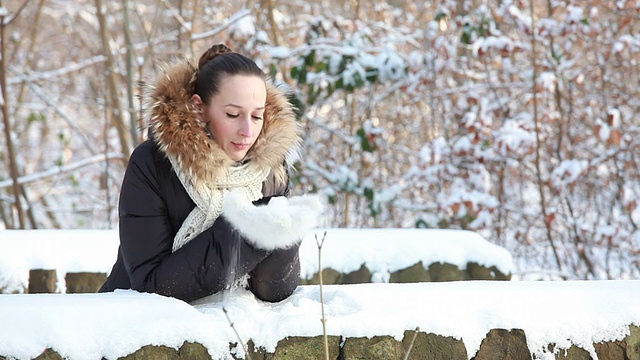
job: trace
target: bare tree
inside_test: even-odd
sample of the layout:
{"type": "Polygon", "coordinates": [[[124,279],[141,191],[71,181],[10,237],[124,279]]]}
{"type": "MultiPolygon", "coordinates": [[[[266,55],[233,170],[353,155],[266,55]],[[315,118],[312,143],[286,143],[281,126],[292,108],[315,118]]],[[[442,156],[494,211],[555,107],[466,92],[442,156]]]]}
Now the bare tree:
{"type": "Polygon", "coordinates": [[[115,67],[115,61],[110,44],[109,31],[105,16],[106,7],[101,0],[95,0],[96,13],[99,23],[99,29],[103,50],[103,54],[106,58],[105,64],[106,70],[106,77],[108,89],[111,122],[117,130],[119,136],[122,153],[127,154],[126,160],[128,156],[131,151],[128,133],[124,119],[124,113],[121,104],[119,92],[119,87],[118,76],[115,67]]]}
{"type": "MultiPolygon", "coordinates": [[[[10,115],[10,101],[7,89],[7,57],[8,59],[6,31],[11,22],[17,18],[26,5],[28,1],[25,0],[20,7],[12,17],[8,17],[7,13],[0,13],[0,73],[0,90],[2,94],[2,109],[4,129],[4,133],[6,142],[10,176],[13,182],[12,186],[15,206],[18,218],[19,228],[26,229],[25,214],[22,205],[21,196],[22,192],[18,182],[19,173],[12,135],[12,129],[10,115]]],[[[0,1],[0,12],[6,11],[1,0],[0,1]]],[[[12,224],[7,225],[12,226],[12,224]]]]}

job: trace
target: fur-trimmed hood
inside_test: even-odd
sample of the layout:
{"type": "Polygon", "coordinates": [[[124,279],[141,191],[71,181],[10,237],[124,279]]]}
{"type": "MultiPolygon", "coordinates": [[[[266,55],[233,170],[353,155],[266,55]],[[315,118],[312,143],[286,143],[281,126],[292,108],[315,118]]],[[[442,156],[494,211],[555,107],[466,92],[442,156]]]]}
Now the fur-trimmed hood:
{"type": "MultiPolygon", "coordinates": [[[[154,81],[146,86],[145,99],[149,111],[147,120],[151,136],[162,151],[190,177],[195,186],[214,183],[222,171],[226,171],[234,162],[205,131],[206,124],[195,117],[191,100],[198,70],[196,65],[186,59],[163,65],[154,81]]],[[[245,157],[252,165],[271,170],[277,181],[286,181],[286,168],[282,165],[298,152],[301,144],[300,128],[295,118],[294,110],[283,92],[267,82],[267,93],[262,130],[256,141],[245,157]]]]}

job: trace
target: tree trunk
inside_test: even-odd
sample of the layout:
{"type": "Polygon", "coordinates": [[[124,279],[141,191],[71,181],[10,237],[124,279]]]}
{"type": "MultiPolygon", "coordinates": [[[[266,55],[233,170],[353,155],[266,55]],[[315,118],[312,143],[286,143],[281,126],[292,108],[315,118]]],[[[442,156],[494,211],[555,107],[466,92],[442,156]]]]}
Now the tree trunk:
{"type": "Polygon", "coordinates": [[[106,77],[109,94],[109,105],[111,109],[111,123],[116,127],[121,145],[121,150],[124,155],[125,166],[131,153],[128,138],[128,134],[124,120],[122,108],[118,92],[118,82],[117,75],[115,71],[115,61],[109,43],[108,30],[104,12],[102,0],[95,0],[96,12],[100,27],[99,29],[103,48],[103,54],[106,58],[106,77]]]}
{"type": "Polygon", "coordinates": [[[126,70],[127,76],[126,81],[127,89],[128,111],[130,115],[129,128],[133,148],[138,145],[137,122],[137,113],[135,107],[133,84],[134,73],[133,70],[133,62],[134,52],[129,26],[130,21],[129,18],[128,0],[123,0],[124,31],[126,44],[126,70]]]}
{"type": "Polygon", "coordinates": [[[261,8],[267,8],[267,17],[270,27],[272,40],[275,46],[280,46],[281,44],[278,26],[275,19],[274,13],[276,5],[276,0],[263,0],[261,8]]]}
{"type": "MultiPolygon", "coordinates": [[[[19,222],[20,229],[25,229],[25,215],[22,208],[20,194],[21,196],[20,186],[18,182],[19,173],[15,155],[15,151],[13,141],[11,135],[11,124],[9,110],[9,101],[7,87],[7,66],[6,59],[7,57],[5,32],[7,24],[4,23],[5,17],[1,15],[0,20],[0,81],[0,89],[3,101],[2,106],[2,110],[7,151],[10,175],[13,182],[12,186],[14,199],[19,222]]],[[[0,0],[0,7],[4,6],[0,0]]]]}

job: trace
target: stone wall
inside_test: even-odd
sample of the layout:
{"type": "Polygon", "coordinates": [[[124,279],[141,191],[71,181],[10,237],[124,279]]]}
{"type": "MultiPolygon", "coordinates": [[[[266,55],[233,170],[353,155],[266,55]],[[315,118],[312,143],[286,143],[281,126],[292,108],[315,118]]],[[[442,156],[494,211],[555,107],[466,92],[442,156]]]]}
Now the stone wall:
{"type": "MultiPolygon", "coordinates": [[[[425,267],[422,263],[418,263],[408,268],[399,270],[391,273],[389,283],[405,283],[428,282],[473,280],[510,280],[511,275],[502,273],[494,266],[489,268],[470,261],[465,269],[460,269],[454,265],[445,263],[435,263],[425,267]]],[[[65,273],[66,293],[86,293],[97,292],[106,279],[107,275],[103,273],[81,272],[65,273]]],[[[32,293],[56,293],[58,277],[56,270],[35,269],[30,271],[29,278],[29,285],[25,292],[32,293]]],[[[323,269],[323,284],[346,284],[371,283],[371,271],[363,264],[357,271],[344,274],[330,268],[323,269]]],[[[317,273],[310,279],[300,279],[300,285],[319,285],[319,274],[317,273]]]]}
{"type": "MultiPolygon", "coordinates": [[[[343,338],[336,336],[328,336],[329,359],[334,360],[420,360],[468,360],[469,355],[462,340],[419,331],[406,331],[401,342],[389,336],[375,336],[371,338],[343,338]]],[[[526,341],[526,334],[521,329],[493,329],[486,335],[477,352],[471,359],[476,360],[533,360],[526,341]]],[[[291,337],[281,340],[273,353],[266,352],[262,349],[255,349],[250,340],[246,347],[251,360],[291,360],[312,359],[325,360],[324,353],[323,336],[315,337],[291,337]]],[[[197,343],[185,342],[178,350],[169,347],[148,345],[127,356],[120,358],[120,360],[163,359],[186,360],[217,360],[210,357],[205,347],[197,343]]],[[[599,360],[640,360],[640,326],[630,325],[630,333],[623,340],[593,344],[599,360]]],[[[593,357],[585,350],[574,345],[567,350],[559,350],[554,358],[560,360],[589,360],[593,357]]],[[[35,360],[62,360],[63,358],[52,349],[47,349],[35,360]]],[[[548,344],[549,351],[553,353],[554,345],[548,344]]],[[[231,350],[238,344],[230,344],[231,350]]],[[[6,359],[0,355],[1,360],[6,359]]]]}
{"type": "MultiPolygon", "coordinates": [[[[419,262],[407,268],[390,273],[389,283],[439,282],[444,281],[483,280],[510,280],[512,274],[503,274],[496,266],[488,267],[472,262],[467,263],[466,269],[461,269],[454,265],[446,263],[433,263],[426,266],[419,262]]],[[[358,270],[345,274],[330,268],[324,268],[323,275],[323,284],[346,284],[371,283],[372,275],[370,271],[364,264],[358,270]]],[[[319,284],[319,274],[317,273],[310,279],[301,279],[301,285],[314,285],[319,284]]]]}
{"type": "MultiPolygon", "coordinates": [[[[96,293],[105,281],[108,276],[104,273],[80,272],[70,272],[65,274],[65,283],[66,293],[96,293]]],[[[56,270],[51,270],[35,269],[29,271],[29,286],[26,292],[31,293],[53,293],[57,292],[57,285],[58,279],[56,270]]]]}
{"type": "MultiPolygon", "coordinates": [[[[475,232],[459,230],[429,229],[316,229],[305,237],[300,247],[301,284],[318,284],[318,237],[324,239],[322,250],[324,269],[323,277],[326,284],[342,284],[380,282],[390,282],[394,283],[465,280],[508,280],[513,269],[513,259],[507,250],[486,240],[475,232]]],[[[5,230],[0,239],[0,271],[7,271],[0,274],[0,293],[20,293],[73,292],[92,292],[111,269],[116,258],[119,244],[118,231],[114,230],[5,230]],[[25,279],[30,269],[32,282],[25,279]]]]}

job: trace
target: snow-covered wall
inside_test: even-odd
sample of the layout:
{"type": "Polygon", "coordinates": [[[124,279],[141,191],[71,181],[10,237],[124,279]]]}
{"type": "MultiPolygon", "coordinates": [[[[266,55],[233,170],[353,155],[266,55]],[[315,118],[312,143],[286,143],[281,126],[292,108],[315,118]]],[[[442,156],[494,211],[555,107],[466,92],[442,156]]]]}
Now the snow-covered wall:
{"type": "Polygon", "coordinates": [[[242,344],[246,344],[252,360],[322,358],[322,298],[332,359],[371,359],[379,360],[404,359],[404,353],[411,347],[412,359],[448,360],[485,359],[565,359],[640,360],[640,305],[640,281],[568,281],[564,282],[486,281],[465,281],[406,284],[364,284],[323,286],[311,285],[299,287],[291,297],[279,303],[265,303],[258,300],[249,292],[239,289],[215,295],[190,304],[157,295],[125,291],[103,294],[0,294],[0,358],[33,359],[48,349],[53,360],[52,352],[72,360],[117,359],[135,352],[137,356],[126,359],[229,359],[245,358],[242,344]],[[572,356],[560,357],[568,349],[572,356]],[[419,334],[411,345],[416,329],[419,334]]]}
{"type": "MultiPolygon", "coordinates": [[[[214,295],[190,304],[157,295],[125,291],[103,294],[0,294],[0,359],[66,358],[74,360],[115,359],[134,354],[134,358],[225,359],[245,358],[245,349],[253,360],[323,358],[321,317],[324,306],[331,359],[402,359],[411,348],[411,359],[465,359],[506,358],[508,353],[519,359],[640,359],[640,306],[640,281],[569,281],[561,282],[491,281],[429,282],[409,284],[384,284],[395,271],[417,264],[449,263],[461,268],[473,262],[510,274],[513,264],[509,253],[472,232],[449,230],[387,229],[320,229],[306,237],[301,248],[302,276],[308,278],[318,271],[318,242],[326,235],[321,251],[323,267],[347,273],[366,266],[377,283],[344,285],[301,285],[290,298],[278,303],[262,303],[246,290],[236,289],[214,295]]],[[[24,289],[30,268],[56,269],[61,274],[75,272],[109,272],[118,249],[117,231],[79,230],[0,231],[0,287],[24,289]]]]}
{"type": "MultiPolygon", "coordinates": [[[[322,264],[324,269],[329,268],[344,274],[352,273],[365,266],[371,274],[370,282],[388,282],[392,273],[420,263],[425,267],[435,263],[448,263],[464,270],[470,262],[490,268],[494,268],[503,274],[510,274],[513,270],[513,260],[508,251],[487,241],[475,232],[458,230],[414,229],[317,229],[304,239],[300,249],[302,279],[311,279],[318,271],[318,242],[324,240],[322,247],[322,264]]],[[[57,270],[58,288],[62,293],[65,289],[64,278],[67,272],[82,272],[109,273],[116,258],[118,243],[118,230],[6,230],[0,233],[0,293],[22,292],[28,287],[29,271],[33,269],[44,269],[57,270]]]]}

